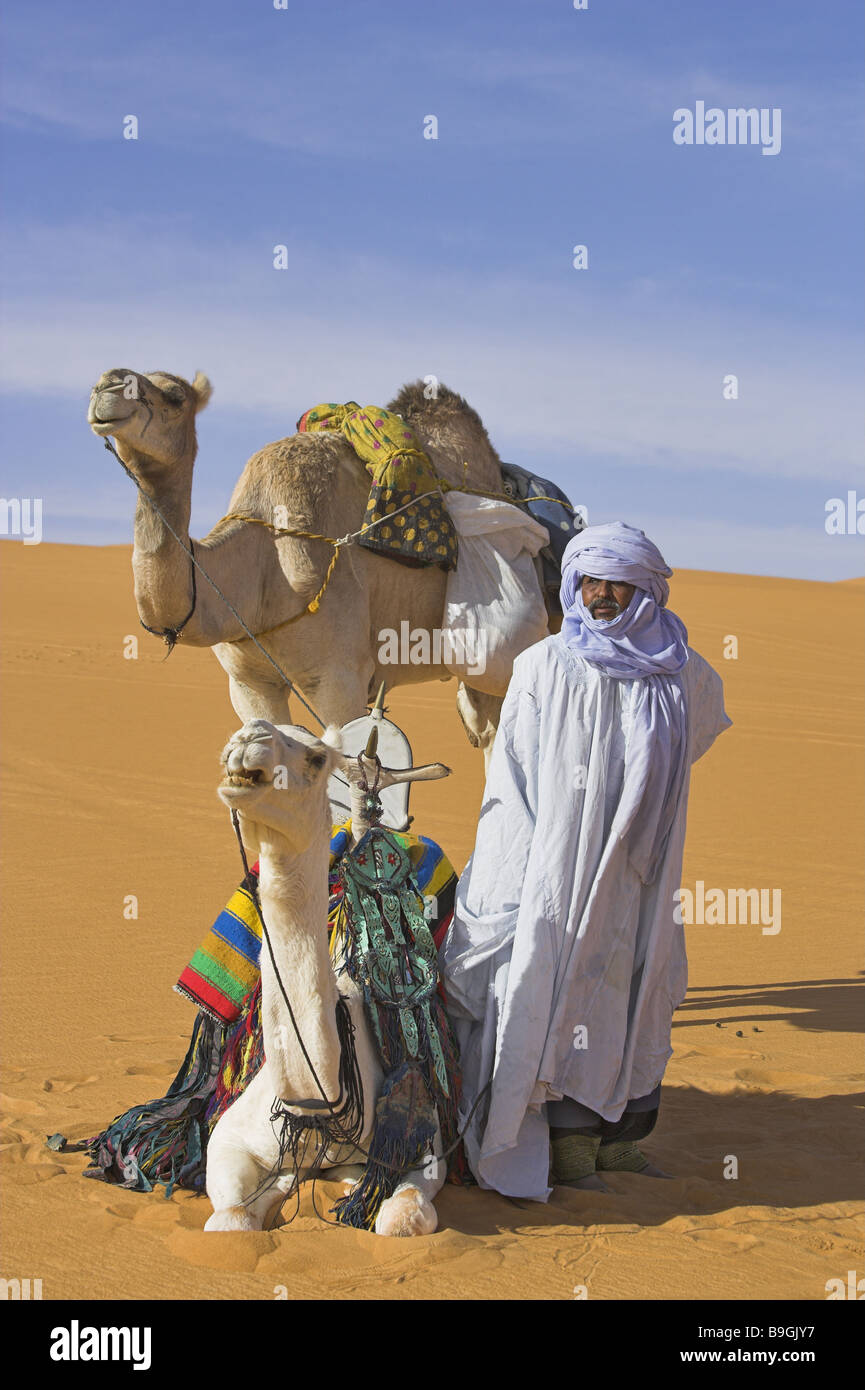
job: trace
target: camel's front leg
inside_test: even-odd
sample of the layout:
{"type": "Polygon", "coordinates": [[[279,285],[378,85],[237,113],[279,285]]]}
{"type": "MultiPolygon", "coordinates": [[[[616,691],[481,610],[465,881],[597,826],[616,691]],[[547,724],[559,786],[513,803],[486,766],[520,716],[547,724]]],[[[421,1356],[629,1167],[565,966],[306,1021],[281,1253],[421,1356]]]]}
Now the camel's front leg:
{"type": "Polygon", "coordinates": [[[271,1175],[279,1156],[279,1146],[270,1118],[273,1090],[266,1063],[242,1094],[217,1122],[208,1144],[206,1170],[206,1191],[214,1209],[205,1226],[205,1231],[255,1231],[267,1229],[281,1206],[286,1194],[294,1185],[294,1172],[282,1171],[259,1192],[262,1185],[271,1175]]]}
{"type": "MultiPolygon", "coordinates": [[[[321,677],[311,676],[298,684],[309,704],[324,724],[342,725],[365,714],[369,700],[369,684],[373,667],[371,662],[341,674],[325,673],[321,677]]],[[[277,725],[298,722],[311,728],[310,720],[312,716],[287,685],[257,680],[254,685],[233,675],[229,678],[229,694],[234,711],[245,723],[257,719],[265,719],[277,725]]]]}
{"type": "Polygon", "coordinates": [[[366,714],[368,704],[372,703],[375,692],[370,690],[374,668],[372,660],[364,653],[341,650],[334,669],[327,668],[299,683],[305,696],[325,724],[343,725],[366,714]]]}
{"type": "Polygon", "coordinates": [[[484,756],[485,772],[489,772],[489,765],[504,696],[486,694],[460,682],[457,693],[457,709],[470,742],[473,746],[481,749],[484,756]]]}
{"type": "Polygon", "coordinates": [[[392,1196],[382,1204],[374,1227],[376,1234],[401,1237],[432,1234],[437,1228],[438,1220],[433,1200],[443,1185],[447,1174],[447,1162],[434,1156],[442,1152],[441,1131],[437,1124],[431,1153],[421,1167],[409,1172],[400,1183],[392,1196]]]}
{"type": "Polygon", "coordinates": [[[289,687],[283,683],[268,684],[263,682],[254,687],[234,676],[229,677],[229,693],[232,706],[235,712],[244,724],[255,719],[265,719],[274,724],[283,724],[289,721],[289,687]]]}

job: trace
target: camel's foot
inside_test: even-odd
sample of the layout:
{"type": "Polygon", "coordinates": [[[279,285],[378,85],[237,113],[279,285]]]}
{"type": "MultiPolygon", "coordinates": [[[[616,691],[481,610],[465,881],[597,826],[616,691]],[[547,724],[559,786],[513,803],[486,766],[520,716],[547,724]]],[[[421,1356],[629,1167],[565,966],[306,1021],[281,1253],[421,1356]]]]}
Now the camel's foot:
{"type": "Polygon", "coordinates": [[[407,1187],[400,1190],[383,1203],[375,1224],[375,1232],[381,1235],[403,1237],[432,1234],[437,1228],[437,1214],[434,1206],[417,1187],[407,1187]]]}
{"type": "Polygon", "coordinates": [[[214,1211],[205,1224],[204,1231],[259,1231],[263,1229],[261,1219],[243,1206],[233,1206],[214,1211]]]}
{"type": "Polygon", "coordinates": [[[593,1190],[605,1192],[610,1192],[609,1188],[595,1172],[578,1179],[565,1179],[553,1178],[554,1186],[561,1186],[583,1190],[593,1190]]]}

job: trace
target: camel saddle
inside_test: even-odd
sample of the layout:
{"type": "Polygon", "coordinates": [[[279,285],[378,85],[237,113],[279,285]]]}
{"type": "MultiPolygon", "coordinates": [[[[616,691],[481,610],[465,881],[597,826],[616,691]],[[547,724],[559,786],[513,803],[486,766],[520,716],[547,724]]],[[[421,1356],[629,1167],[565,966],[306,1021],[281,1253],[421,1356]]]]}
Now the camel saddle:
{"type": "Polygon", "coordinates": [[[304,413],[297,423],[297,432],[330,431],[341,433],[354,450],[373,480],[358,544],[410,565],[437,565],[447,571],[456,568],[458,547],[456,531],[444,504],[434,466],[415,435],[398,414],[373,406],[362,407],[352,401],[344,404],[322,403],[304,413]]]}
{"type": "Polygon", "coordinates": [[[504,461],[501,465],[504,490],[517,505],[525,507],[533,518],[548,530],[549,544],[541,548],[538,557],[541,563],[541,580],[549,611],[561,613],[559,597],[562,556],[569,541],[586,527],[587,520],[583,509],[575,508],[563,491],[550,481],[536,476],[520,466],[504,461]]]}

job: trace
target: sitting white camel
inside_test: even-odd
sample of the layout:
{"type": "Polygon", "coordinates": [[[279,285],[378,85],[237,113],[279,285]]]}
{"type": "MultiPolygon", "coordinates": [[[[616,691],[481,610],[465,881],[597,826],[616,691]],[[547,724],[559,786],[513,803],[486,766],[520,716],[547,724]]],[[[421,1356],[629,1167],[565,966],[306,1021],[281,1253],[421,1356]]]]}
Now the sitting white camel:
{"type": "MultiPolygon", "coordinates": [[[[281,1149],[271,1113],[275,1097],[297,1116],[313,1112],[303,1101],[318,1101],[321,1094],[298,1042],[298,1032],[328,1100],[335,1105],[340,1091],[340,1041],[337,1029],[338,995],[347,999],[354,1030],[363,1099],[364,1129],[359,1144],[367,1149],[383,1075],[366,1018],[361,990],[343,973],[337,978],[330,958],[327,929],[329,845],[332,827],[326,786],[331,772],[339,768],[351,785],[353,845],[357,844],[369,827],[364,778],[380,769],[378,788],[400,782],[437,779],[450,773],[441,763],[395,771],[381,768],[370,745],[361,763],[341,753],[339,729],[329,728],[321,740],[298,726],[276,726],[260,718],[244,725],[222,751],[224,778],[217,792],[225,804],[238,813],[245,846],[259,857],[259,898],[273,953],[261,943],[261,1011],[265,1062],[248,1087],[216,1123],[207,1148],[206,1190],[214,1209],[204,1228],[208,1231],[263,1230],[275,1223],[286,1194],[302,1181],[314,1155],[308,1148],[302,1152],[298,1172],[284,1168],[273,1177],[281,1149]],[[280,988],[280,978],[290,1001],[298,1029],[293,1025],[280,988]]],[[[432,1233],[438,1224],[433,1199],[444,1182],[446,1164],[431,1163],[407,1173],[379,1210],[374,1230],[381,1235],[410,1236],[432,1233]]],[[[329,1147],[324,1161],[330,1169],[364,1161],[356,1149],[329,1147]]],[[[441,1136],[437,1130],[434,1151],[441,1152],[441,1136]]]]}

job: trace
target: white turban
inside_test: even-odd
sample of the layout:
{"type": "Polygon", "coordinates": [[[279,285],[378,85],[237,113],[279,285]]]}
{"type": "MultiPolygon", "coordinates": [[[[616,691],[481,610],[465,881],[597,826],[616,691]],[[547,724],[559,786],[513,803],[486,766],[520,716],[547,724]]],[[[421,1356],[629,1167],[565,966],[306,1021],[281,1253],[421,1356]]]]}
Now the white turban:
{"type": "Polygon", "coordinates": [[[665,607],[669,594],[668,579],[673,572],[653,542],[646,537],[643,531],[619,521],[587,527],[569,542],[562,557],[562,607],[565,612],[572,607],[580,577],[584,575],[605,580],[627,582],[649,593],[659,607],[665,607]]]}

